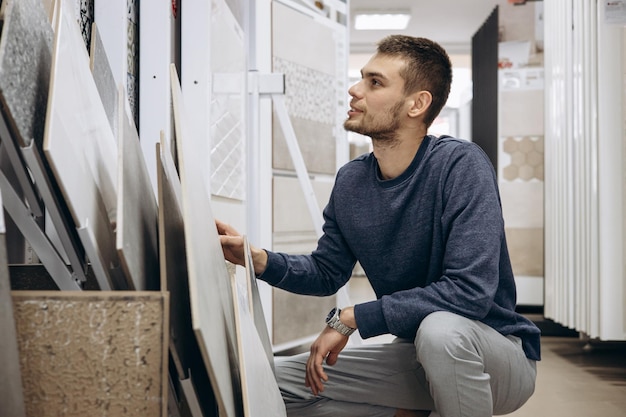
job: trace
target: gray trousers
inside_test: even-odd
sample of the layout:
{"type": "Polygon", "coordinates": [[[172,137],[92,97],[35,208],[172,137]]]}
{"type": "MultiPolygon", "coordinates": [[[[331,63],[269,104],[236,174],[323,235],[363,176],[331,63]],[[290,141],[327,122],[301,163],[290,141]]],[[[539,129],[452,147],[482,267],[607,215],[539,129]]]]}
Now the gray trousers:
{"type": "Polygon", "coordinates": [[[315,397],[305,385],[305,369],[308,353],[277,359],[275,366],[277,379],[289,416],[315,416],[352,417],[371,416],[392,417],[398,408],[413,410],[433,410],[443,417],[489,417],[513,412],[524,404],[534,391],[536,375],[536,362],[526,358],[519,337],[503,336],[487,325],[447,312],[437,312],[428,316],[420,326],[414,342],[398,339],[390,344],[366,345],[345,348],[340,354],[338,362],[333,366],[324,366],[329,378],[322,393],[315,397]]]}

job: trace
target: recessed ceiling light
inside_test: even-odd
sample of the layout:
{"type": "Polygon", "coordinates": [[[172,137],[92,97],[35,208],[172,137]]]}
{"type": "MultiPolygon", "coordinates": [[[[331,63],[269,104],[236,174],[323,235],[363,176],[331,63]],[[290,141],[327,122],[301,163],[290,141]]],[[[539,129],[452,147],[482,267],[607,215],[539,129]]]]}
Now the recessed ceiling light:
{"type": "Polygon", "coordinates": [[[401,12],[355,12],[355,23],[354,28],[357,30],[403,30],[407,28],[411,16],[408,11],[401,12]]]}

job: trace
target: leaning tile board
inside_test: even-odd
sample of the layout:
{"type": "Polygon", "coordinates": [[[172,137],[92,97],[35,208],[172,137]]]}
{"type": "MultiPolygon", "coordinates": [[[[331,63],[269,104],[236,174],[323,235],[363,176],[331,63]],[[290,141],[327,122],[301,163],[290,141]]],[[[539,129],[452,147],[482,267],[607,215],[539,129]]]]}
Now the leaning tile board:
{"type": "Polygon", "coordinates": [[[40,148],[43,136],[50,68],[50,52],[52,48],[53,32],[41,2],[37,0],[24,0],[22,1],[5,1],[2,6],[2,34],[0,38],[0,108],[3,113],[0,125],[7,124],[6,128],[2,127],[0,134],[10,154],[11,162],[16,174],[19,184],[34,216],[43,216],[36,190],[28,173],[18,149],[34,143],[40,148]]]}
{"type": "MultiPolygon", "coordinates": [[[[0,369],[2,369],[2,378],[0,378],[0,416],[25,417],[25,408],[22,384],[22,380],[19,363],[19,357],[15,323],[14,318],[9,273],[7,258],[4,217],[3,211],[0,209],[0,335],[0,369]]],[[[0,197],[0,208],[2,203],[0,197]]]]}
{"type": "Polygon", "coordinates": [[[90,60],[90,68],[101,100],[114,137],[117,137],[118,127],[118,102],[119,90],[116,84],[103,42],[95,21],[92,25],[91,36],[90,52],[89,56],[90,60]]]}
{"type": "Polygon", "coordinates": [[[168,294],[163,292],[84,291],[80,292],[38,291],[13,291],[13,299],[27,416],[32,417],[63,416],[67,417],[100,416],[166,416],[167,404],[167,360],[168,294]]]}
{"type": "Polygon", "coordinates": [[[248,295],[251,315],[253,319],[265,352],[272,369],[274,369],[274,355],[270,337],[259,290],[256,276],[254,270],[250,245],[247,236],[244,236],[244,243],[245,265],[247,279],[248,295]]]}
{"type": "Polygon", "coordinates": [[[172,63],[170,76],[175,129],[182,191],[184,227],[191,302],[192,321],[194,330],[213,384],[215,394],[223,416],[230,417],[241,415],[242,402],[237,365],[236,336],[230,279],[226,266],[211,208],[209,191],[206,181],[205,162],[206,154],[203,150],[202,141],[194,141],[194,135],[189,134],[180,83],[175,66],[172,63]]]}
{"type": "Polygon", "coordinates": [[[247,274],[240,274],[232,273],[231,282],[233,294],[234,312],[237,334],[237,342],[244,412],[245,417],[286,416],[285,406],[273,371],[273,361],[268,360],[264,344],[257,329],[251,307],[251,294],[249,290],[249,283],[247,274]]]}
{"type": "Polygon", "coordinates": [[[57,5],[58,16],[55,32],[43,147],[45,155],[74,220],[101,287],[121,289],[130,287],[121,271],[115,248],[114,228],[112,223],[116,220],[117,193],[116,189],[117,147],[89,67],[89,60],[78,25],[70,7],[59,1],[57,5]]]}
{"type": "Polygon", "coordinates": [[[192,325],[189,286],[185,246],[184,225],[182,211],[182,192],[179,177],[170,151],[165,142],[165,136],[162,131],[160,143],[156,143],[157,151],[157,179],[159,202],[159,252],[161,288],[168,291],[170,295],[170,352],[179,378],[183,386],[191,385],[193,389],[185,390],[186,401],[194,401],[188,397],[194,395],[205,415],[213,415],[216,411],[215,397],[207,394],[212,390],[209,377],[192,325]]]}
{"type": "Polygon", "coordinates": [[[159,260],[160,264],[161,288],[170,292],[170,297],[172,304],[170,311],[170,331],[172,342],[170,348],[179,376],[186,376],[189,369],[193,366],[190,360],[189,354],[195,341],[191,320],[190,298],[185,243],[184,224],[182,212],[182,192],[179,178],[171,155],[164,144],[164,136],[157,146],[157,173],[159,220],[159,260]]]}
{"type": "Polygon", "coordinates": [[[122,86],[120,85],[118,99],[119,134],[118,141],[118,189],[116,235],[116,247],[121,264],[133,288],[137,290],[159,290],[159,269],[157,229],[158,225],[158,213],[157,202],[151,185],[147,167],[139,141],[138,133],[127,107],[127,99],[122,86]]]}

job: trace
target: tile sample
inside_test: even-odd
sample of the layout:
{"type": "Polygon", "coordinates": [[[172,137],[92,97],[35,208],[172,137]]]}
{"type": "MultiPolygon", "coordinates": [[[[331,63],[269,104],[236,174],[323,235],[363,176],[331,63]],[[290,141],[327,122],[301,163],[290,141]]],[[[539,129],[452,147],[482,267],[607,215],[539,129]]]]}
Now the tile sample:
{"type": "Polygon", "coordinates": [[[99,33],[96,23],[94,23],[91,30],[90,61],[90,68],[101,100],[114,137],[117,137],[118,129],[118,102],[119,90],[116,84],[111,67],[108,60],[102,39],[99,33]]]}
{"type": "MultiPolygon", "coordinates": [[[[275,3],[273,9],[272,45],[273,51],[273,72],[285,73],[285,97],[287,107],[298,141],[308,171],[334,175],[336,171],[336,140],[333,129],[338,129],[336,113],[338,104],[337,79],[337,43],[334,30],[310,17],[285,5],[275,3]]],[[[274,123],[274,136],[273,167],[279,169],[294,170],[279,123],[274,123]]],[[[341,95],[346,96],[345,91],[340,91],[341,95]]]]}
{"type": "Polygon", "coordinates": [[[262,303],[255,273],[248,239],[244,236],[245,267],[247,278],[247,288],[250,314],[253,320],[263,348],[268,358],[268,362],[271,366],[272,370],[274,369],[274,357],[271,339],[269,334],[262,303]]]}
{"type": "Polygon", "coordinates": [[[88,415],[109,416],[166,416],[167,402],[167,353],[168,293],[150,292],[97,292],[15,291],[13,297],[27,415],[42,417],[52,416],[81,417],[88,415]]]}
{"type": "Polygon", "coordinates": [[[18,148],[28,146],[34,141],[40,149],[43,135],[51,61],[53,34],[42,2],[38,0],[8,1],[2,5],[2,21],[0,41],[0,107],[3,111],[0,117],[1,134],[11,158],[11,162],[21,188],[34,216],[39,217],[43,216],[36,190],[24,165],[23,159],[19,153],[18,148]]]}
{"type": "Polygon", "coordinates": [[[68,7],[60,7],[55,34],[51,77],[43,145],[45,155],[71,213],[88,256],[93,266],[101,288],[127,289],[115,249],[115,242],[112,223],[116,221],[117,189],[117,145],[113,136],[93,78],[89,69],[89,61],[77,23],[68,7]]]}
{"type": "Polygon", "coordinates": [[[229,1],[230,5],[224,0],[211,2],[210,68],[211,74],[225,74],[239,78],[231,91],[217,92],[214,85],[210,95],[209,128],[210,152],[206,154],[210,161],[211,168],[210,177],[210,186],[212,194],[240,200],[245,200],[246,128],[246,120],[247,74],[245,36],[233,13],[232,7],[237,0],[229,1]]]}
{"type": "Polygon", "coordinates": [[[129,288],[139,290],[159,290],[159,280],[158,237],[157,233],[158,221],[158,209],[139,139],[138,133],[127,107],[127,101],[123,86],[120,85],[118,111],[119,120],[118,157],[118,187],[116,241],[116,249],[126,276],[129,280],[129,288]]]}
{"type": "MultiPolygon", "coordinates": [[[[0,415],[7,416],[26,417],[21,374],[16,330],[13,311],[13,302],[11,298],[11,290],[7,257],[7,251],[5,233],[4,212],[0,209],[0,332],[2,336],[0,340],[0,368],[3,376],[0,380],[0,415]]],[[[3,204],[0,197],[0,207],[3,204]]]]}
{"type": "Polygon", "coordinates": [[[48,91],[40,88],[49,84],[53,38],[53,32],[41,0],[7,1],[4,15],[4,19],[0,41],[0,98],[11,115],[11,123],[18,134],[16,138],[20,146],[27,146],[34,140],[40,143],[43,139],[44,124],[48,95],[48,91]]]}
{"type": "Polygon", "coordinates": [[[294,294],[277,288],[273,288],[272,297],[273,295],[273,315],[274,319],[273,328],[273,336],[272,340],[274,345],[278,345],[285,344],[286,346],[295,341],[316,336],[324,329],[324,319],[327,313],[334,307],[336,307],[336,296],[322,297],[294,294]]]}
{"type": "MultiPolygon", "coordinates": [[[[170,295],[170,352],[179,378],[187,380],[183,384],[192,384],[191,390],[186,390],[186,395],[211,392],[211,385],[192,325],[189,286],[185,245],[184,225],[182,211],[182,193],[180,181],[170,152],[165,142],[165,137],[162,132],[161,142],[157,144],[157,172],[159,203],[159,241],[161,288],[168,291],[170,295]]],[[[210,395],[203,394],[196,397],[205,414],[210,416],[215,410],[215,399],[210,395]]]]}
{"type": "Polygon", "coordinates": [[[171,64],[171,75],[173,108],[182,193],[185,239],[191,303],[192,323],[220,408],[221,416],[234,417],[241,414],[242,407],[236,346],[236,333],[230,280],[212,213],[209,190],[206,180],[206,152],[202,141],[194,142],[194,138],[187,133],[188,128],[179,79],[175,66],[171,64]]]}
{"type": "Polygon", "coordinates": [[[263,343],[257,330],[250,306],[251,300],[248,287],[249,281],[248,277],[233,273],[231,279],[237,335],[237,344],[241,377],[244,416],[248,417],[281,416],[286,416],[285,406],[274,375],[272,367],[273,362],[268,361],[263,343]]]}

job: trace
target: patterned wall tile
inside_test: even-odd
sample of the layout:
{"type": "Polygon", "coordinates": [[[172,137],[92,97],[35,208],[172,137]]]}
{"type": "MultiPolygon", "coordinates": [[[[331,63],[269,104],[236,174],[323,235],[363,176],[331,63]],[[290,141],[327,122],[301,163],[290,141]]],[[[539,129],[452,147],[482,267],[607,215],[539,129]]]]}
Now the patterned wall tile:
{"type": "Polygon", "coordinates": [[[127,93],[128,99],[136,127],[139,126],[138,100],[139,94],[139,34],[138,30],[139,12],[139,0],[127,0],[127,89],[127,93]]]}
{"type": "Polygon", "coordinates": [[[274,56],[273,61],[274,72],[284,73],[286,81],[286,103],[290,116],[328,124],[334,124],[335,108],[335,77],[330,75],[282,58],[274,56]]]}
{"type": "MultiPolygon", "coordinates": [[[[333,130],[335,121],[336,101],[336,85],[334,76],[279,57],[273,56],[274,72],[284,73],[286,81],[285,92],[286,105],[307,169],[312,172],[335,174],[335,139],[333,130]]],[[[275,118],[274,125],[274,168],[292,170],[294,167],[280,126],[275,118]]]]}
{"type": "MultiPolygon", "coordinates": [[[[245,191],[246,131],[246,112],[245,107],[246,85],[243,81],[239,83],[240,90],[230,93],[219,94],[213,93],[211,100],[208,118],[210,143],[210,165],[211,171],[210,186],[212,194],[218,195],[239,200],[245,200],[246,195],[245,191]]],[[[246,62],[245,45],[243,31],[237,20],[234,9],[242,8],[243,0],[219,1],[213,0],[211,8],[211,72],[243,76],[246,72],[246,62]]]]}
{"type": "Polygon", "coordinates": [[[506,159],[502,163],[502,179],[506,181],[514,181],[518,180],[525,181],[529,181],[536,180],[543,181],[544,177],[544,140],[543,136],[526,136],[522,137],[505,137],[502,144],[503,155],[506,159]]]}
{"type": "Polygon", "coordinates": [[[92,25],[94,21],[94,0],[75,0],[75,15],[79,23],[81,31],[87,50],[89,50],[89,46],[91,42],[91,31],[92,25]]]}

